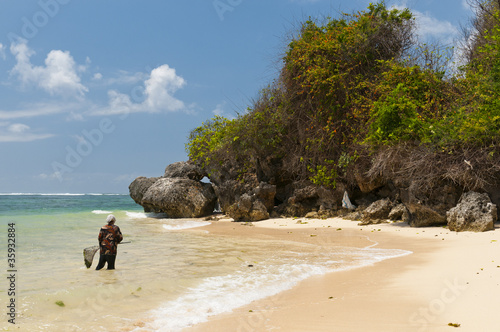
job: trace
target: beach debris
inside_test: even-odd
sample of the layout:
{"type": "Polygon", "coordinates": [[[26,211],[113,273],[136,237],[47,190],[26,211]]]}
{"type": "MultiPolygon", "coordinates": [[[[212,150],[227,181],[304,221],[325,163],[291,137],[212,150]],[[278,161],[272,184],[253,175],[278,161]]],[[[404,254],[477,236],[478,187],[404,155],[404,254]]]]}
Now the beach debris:
{"type": "Polygon", "coordinates": [[[461,324],[455,323],[448,323],[448,326],[455,327],[460,327],[461,324]]]}
{"type": "Polygon", "coordinates": [[[57,301],[54,303],[60,307],[65,307],[65,305],[63,301],[59,300],[60,301],[57,301]]]}
{"type": "Polygon", "coordinates": [[[310,237],[316,237],[318,235],[314,234],[311,234],[310,237]]]}
{"type": "Polygon", "coordinates": [[[356,206],[352,204],[349,198],[347,191],[345,191],[343,196],[342,203],[342,207],[347,209],[352,210],[356,209],[356,206]]]}

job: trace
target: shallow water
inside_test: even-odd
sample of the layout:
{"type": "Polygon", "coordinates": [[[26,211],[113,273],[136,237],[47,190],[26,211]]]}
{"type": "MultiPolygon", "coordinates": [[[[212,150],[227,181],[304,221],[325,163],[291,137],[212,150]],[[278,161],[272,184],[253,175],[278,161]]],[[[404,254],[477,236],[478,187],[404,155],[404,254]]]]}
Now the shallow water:
{"type": "MultiPolygon", "coordinates": [[[[16,266],[17,270],[16,291],[17,316],[15,327],[4,318],[0,323],[0,328],[22,331],[176,331],[188,326],[205,321],[209,316],[228,311],[257,299],[272,295],[292,287],[300,281],[310,276],[370,264],[383,259],[399,256],[408,253],[400,250],[385,250],[370,248],[329,247],[265,238],[245,238],[210,234],[199,227],[208,223],[191,220],[170,220],[161,215],[147,215],[127,196],[84,195],[80,196],[60,195],[56,196],[0,195],[0,225],[7,233],[7,223],[16,223],[16,266]],[[82,249],[97,244],[97,234],[110,211],[114,214],[128,244],[119,245],[115,270],[95,271],[96,257],[90,270],[84,267],[82,249]]],[[[6,284],[0,288],[1,304],[10,300],[6,284]]]]}

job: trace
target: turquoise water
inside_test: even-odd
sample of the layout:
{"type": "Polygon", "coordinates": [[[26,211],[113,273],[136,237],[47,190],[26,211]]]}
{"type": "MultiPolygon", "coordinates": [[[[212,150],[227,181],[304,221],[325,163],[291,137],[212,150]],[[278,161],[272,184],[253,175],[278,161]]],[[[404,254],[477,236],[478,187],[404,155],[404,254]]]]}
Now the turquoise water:
{"type": "Polygon", "coordinates": [[[280,241],[274,239],[219,236],[211,234],[203,228],[208,222],[198,220],[170,219],[163,215],[147,214],[126,195],[62,195],[0,195],[0,212],[2,272],[4,282],[0,284],[0,297],[3,310],[0,330],[25,331],[179,331],[185,327],[205,321],[210,316],[229,311],[237,307],[290,288],[301,280],[311,276],[373,263],[379,260],[406,254],[399,250],[318,247],[310,244],[280,241]],[[95,271],[96,257],[90,270],[85,268],[83,260],[83,249],[97,244],[97,235],[109,212],[114,214],[126,240],[132,243],[119,245],[115,271],[95,271]],[[8,293],[7,236],[9,223],[15,223],[16,247],[15,267],[16,271],[16,325],[7,322],[7,305],[12,297],[8,293]]]}

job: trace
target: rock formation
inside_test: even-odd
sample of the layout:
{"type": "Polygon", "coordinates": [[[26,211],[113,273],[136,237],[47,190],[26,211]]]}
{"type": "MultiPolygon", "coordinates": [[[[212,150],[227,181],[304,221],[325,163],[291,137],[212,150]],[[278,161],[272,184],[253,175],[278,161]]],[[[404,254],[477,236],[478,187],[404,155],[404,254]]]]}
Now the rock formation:
{"type": "Polygon", "coordinates": [[[216,195],[210,183],[203,183],[185,178],[161,178],[156,181],[146,192],[143,197],[141,204],[150,211],[166,213],[170,218],[194,218],[206,216],[212,214],[214,210],[216,202],[216,195]]]}
{"type": "Polygon", "coordinates": [[[462,231],[471,231],[480,232],[494,229],[494,224],[497,219],[497,206],[491,202],[489,197],[486,193],[468,192],[463,194],[457,206],[451,209],[447,213],[447,221],[450,230],[459,232],[462,231]]]}
{"type": "Polygon", "coordinates": [[[141,177],[136,178],[129,186],[130,197],[144,208],[145,212],[152,212],[165,213],[172,218],[193,218],[206,216],[213,213],[217,200],[213,187],[210,183],[204,183],[200,181],[205,175],[202,170],[196,166],[186,162],[179,162],[167,166],[163,177],[155,177],[151,178],[141,177]]]}

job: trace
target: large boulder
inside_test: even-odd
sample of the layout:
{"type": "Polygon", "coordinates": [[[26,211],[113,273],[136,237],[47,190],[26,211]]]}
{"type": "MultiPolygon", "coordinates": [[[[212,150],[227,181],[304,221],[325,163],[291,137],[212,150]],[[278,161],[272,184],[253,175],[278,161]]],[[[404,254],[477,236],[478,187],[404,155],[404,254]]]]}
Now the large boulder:
{"type": "Polygon", "coordinates": [[[165,172],[163,177],[168,178],[185,178],[193,180],[198,181],[202,180],[206,175],[203,170],[199,167],[195,165],[188,162],[180,161],[182,162],[176,162],[171,164],[166,167],[165,172]]]}
{"type": "Polygon", "coordinates": [[[433,183],[432,187],[425,187],[415,181],[411,181],[408,186],[403,187],[399,186],[400,197],[402,202],[407,208],[410,214],[409,226],[414,227],[441,226],[446,225],[446,212],[456,205],[462,193],[462,189],[458,186],[444,181],[433,183]]]}
{"type": "Polygon", "coordinates": [[[471,231],[480,232],[494,229],[494,224],[497,219],[497,206],[491,202],[489,197],[486,193],[468,192],[463,194],[457,206],[451,209],[447,213],[447,222],[450,230],[459,232],[462,231],[471,231]]]}
{"type": "Polygon", "coordinates": [[[227,215],[237,221],[257,221],[267,219],[270,217],[269,213],[274,209],[274,197],[276,193],[276,186],[261,182],[259,186],[235,198],[233,203],[229,205],[226,204],[225,211],[227,215]]]}
{"type": "Polygon", "coordinates": [[[405,222],[409,222],[410,218],[410,215],[408,210],[404,204],[399,204],[394,207],[391,210],[388,216],[390,220],[395,221],[401,220],[401,221],[405,222]]]}
{"type": "MultiPolygon", "coordinates": [[[[151,178],[143,177],[142,176],[137,178],[129,185],[129,190],[130,196],[137,204],[142,205],[142,200],[144,195],[147,191],[159,178],[160,177],[153,177],[151,178]]],[[[145,211],[148,212],[152,212],[150,211],[145,211]]]]}
{"type": "Polygon", "coordinates": [[[367,221],[378,220],[385,220],[389,219],[389,214],[393,207],[391,200],[387,198],[383,199],[377,201],[373,203],[367,208],[363,212],[363,220],[367,221]]]}
{"type": "Polygon", "coordinates": [[[172,218],[196,218],[206,216],[212,214],[214,210],[217,198],[211,184],[197,181],[185,178],[160,178],[147,190],[142,199],[141,204],[146,209],[152,211],[165,213],[172,218]]]}

